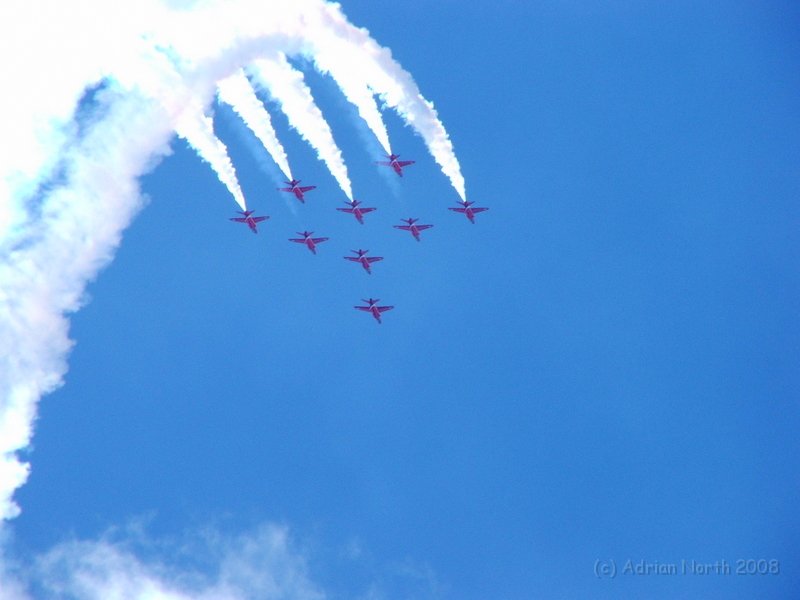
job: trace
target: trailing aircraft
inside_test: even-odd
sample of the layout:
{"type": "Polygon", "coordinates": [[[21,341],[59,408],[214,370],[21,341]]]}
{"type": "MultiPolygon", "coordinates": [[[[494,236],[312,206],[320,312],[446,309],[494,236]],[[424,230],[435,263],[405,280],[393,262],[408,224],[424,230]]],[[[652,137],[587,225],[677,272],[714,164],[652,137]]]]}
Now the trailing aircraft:
{"type": "Polygon", "coordinates": [[[361,300],[369,305],[365,306],[353,306],[357,310],[371,313],[374,318],[381,324],[381,313],[388,311],[394,308],[394,306],[378,306],[379,299],[374,299],[370,298],[361,300]]]}

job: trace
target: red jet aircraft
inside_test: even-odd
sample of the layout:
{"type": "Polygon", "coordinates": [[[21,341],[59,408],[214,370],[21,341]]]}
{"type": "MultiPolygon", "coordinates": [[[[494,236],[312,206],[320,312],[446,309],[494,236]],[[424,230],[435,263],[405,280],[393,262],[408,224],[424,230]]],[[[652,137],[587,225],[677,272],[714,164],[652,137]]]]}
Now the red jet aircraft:
{"type": "Polygon", "coordinates": [[[395,306],[377,306],[378,299],[362,299],[362,301],[368,304],[368,306],[354,306],[355,309],[366,312],[370,312],[375,319],[381,324],[381,313],[393,309],[395,306]]]}
{"type": "Polygon", "coordinates": [[[465,214],[468,219],[474,224],[475,223],[474,218],[475,214],[488,210],[488,208],[474,207],[474,208],[470,206],[475,203],[471,201],[459,201],[457,202],[463,206],[456,208],[449,208],[449,210],[465,214]]]}
{"type": "Polygon", "coordinates": [[[300,180],[293,180],[291,181],[285,181],[285,183],[292,187],[282,188],[276,188],[280,191],[294,193],[298,200],[302,203],[304,203],[304,193],[316,188],[316,186],[309,186],[301,187],[299,186],[300,180]]]}
{"type": "Polygon", "coordinates": [[[330,238],[325,237],[323,238],[314,238],[310,237],[314,232],[303,231],[305,232],[296,232],[300,235],[305,236],[301,239],[296,238],[288,240],[297,243],[305,244],[313,254],[316,254],[316,245],[326,241],[330,238]]]}
{"type": "Polygon", "coordinates": [[[361,264],[368,274],[371,274],[370,264],[379,261],[383,260],[383,257],[367,257],[366,255],[369,250],[352,250],[350,251],[358,255],[355,257],[342,257],[345,259],[353,262],[357,262],[361,264]]]}
{"type": "Polygon", "coordinates": [[[243,217],[232,218],[229,220],[242,223],[246,223],[252,231],[252,232],[257,234],[257,223],[261,222],[269,218],[269,216],[257,217],[250,216],[255,211],[252,210],[248,211],[236,211],[243,215],[243,217]]]}
{"type": "Polygon", "coordinates": [[[345,201],[349,208],[338,208],[335,210],[348,213],[353,214],[359,223],[363,224],[363,215],[377,209],[373,208],[360,208],[361,201],[355,200],[351,202],[345,201]]]}
{"type": "Polygon", "coordinates": [[[419,219],[408,218],[410,219],[400,219],[408,224],[406,225],[395,225],[392,227],[403,230],[410,231],[416,240],[420,241],[419,233],[424,230],[433,227],[433,225],[417,225],[415,224],[419,219]]]}
{"type": "Polygon", "coordinates": [[[392,167],[397,174],[397,175],[402,177],[402,168],[415,163],[415,161],[398,161],[399,155],[391,154],[386,156],[390,161],[377,161],[376,164],[392,167]]]}

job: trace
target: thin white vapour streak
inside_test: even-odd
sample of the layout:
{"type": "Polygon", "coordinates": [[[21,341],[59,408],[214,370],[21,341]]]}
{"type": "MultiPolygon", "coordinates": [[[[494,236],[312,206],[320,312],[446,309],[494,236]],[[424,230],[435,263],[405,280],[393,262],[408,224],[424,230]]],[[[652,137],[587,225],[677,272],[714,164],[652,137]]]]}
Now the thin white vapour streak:
{"type": "Polygon", "coordinates": [[[248,69],[253,76],[256,84],[266,89],[281,106],[290,123],[307,142],[317,150],[319,157],[326,165],[348,198],[352,200],[352,188],[341,151],[336,144],[329,126],[315,102],[302,74],[291,66],[283,53],[277,53],[273,58],[255,60],[248,69]]]}
{"type": "Polygon", "coordinates": [[[318,33],[309,39],[306,51],[311,57],[330,54],[336,56],[339,64],[347,64],[351,73],[359,74],[370,88],[389,106],[395,109],[405,121],[421,135],[432,155],[462,199],[466,199],[465,182],[452,143],[432,104],[423,97],[415,81],[393,58],[390,50],[382,47],[373,40],[366,29],[357,27],[348,22],[339,4],[325,4],[322,10],[309,16],[309,27],[318,33]]]}
{"type": "Polygon", "coordinates": [[[231,106],[234,110],[256,136],[281,170],[286,178],[293,179],[286,153],[278,138],[269,114],[263,104],[254,91],[243,70],[239,69],[231,76],[218,82],[218,96],[221,101],[231,106]]]}

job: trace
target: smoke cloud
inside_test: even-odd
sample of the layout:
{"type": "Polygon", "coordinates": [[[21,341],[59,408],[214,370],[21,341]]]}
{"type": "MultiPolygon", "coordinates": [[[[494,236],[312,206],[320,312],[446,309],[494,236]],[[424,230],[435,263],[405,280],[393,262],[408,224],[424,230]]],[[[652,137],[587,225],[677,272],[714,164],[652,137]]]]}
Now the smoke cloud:
{"type": "Polygon", "coordinates": [[[70,3],[57,0],[0,2],[0,53],[24,59],[0,61],[0,77],[9,89],[0,118],[4,139],[0,159],[0,519],[14,518],[19,512],[12,495],[27,479],[29,467],[17,453],[30,444],[39,398],[61,385],[71,344],[66,315],[81,308],[85,287],[112,258],[124,230],[144,203],[137,181],[166,154],[175,133],[184,138],[211,167],[242,209],[246,203],[224,144],[214,134],[211,108],[218,90],[250,126],[259,126],[266,149],[289,176],[288,162],[263,107],[253,110],[252,90],[240,70],[248,71],[279,103],[291,123],[316,150],[348,198],[352,198],[351,185],[342,155],[300,72],[291,66],[286,56],[306,56],[335,79],[385,148],[390,144],[373,95],[398,112],[419,133],[463,199],[464,183],[451,143],[431,104],[423,98],[411,76],[362,29],[350,25],[338,5],[319,0],[209,0],[202,2],[171,0],[140,0],[124,10],[104,0],[70,3]]]}

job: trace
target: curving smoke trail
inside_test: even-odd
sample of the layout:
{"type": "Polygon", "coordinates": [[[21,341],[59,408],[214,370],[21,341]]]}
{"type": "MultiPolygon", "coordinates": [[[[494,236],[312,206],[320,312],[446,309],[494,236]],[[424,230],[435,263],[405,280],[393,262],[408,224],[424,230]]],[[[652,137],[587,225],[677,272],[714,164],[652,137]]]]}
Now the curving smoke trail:
{"type": "Polygon", "coordinates": [[[218,96],[221,101],[232,107],[259,140],[281,170],[287,179],[293,179],[286,153],[278,138],[271,121],[271,117],[254,91],[244,72],[240,69],[230,76],[218,82],[218,96]]]}
{"type": "Polygon", "coordinates": [[[68,323],[64,315],[81,307],[84,287],[111,259],[124,229],[143,203],[136,179],[151,168],[153,159],[166,154],[174,126],[162,108],[134,95],[107,92],[101,102],[108,110],[102,124],[65,152],[61,159],[69,175],[61,186],[47,196],[36,234],[27,235],[24,244],[3,253],[0,265],[0,396],[0,518],[10,518],[18,514],[18,507],[10,500],[14,490],[26,481],[29,466],[20,461],[15,452],[29,444],[38,399],[59,385],[66,370],[66,356],[72,344],[68,337],[68,323]]]}
{"type": "Polygon", "coordinates": [[[342,154],[335,142],[329,126],[316,104],[302,74],[291,66],[283,53],[276,53],[273,57],[258,59],[251,65],[249,70],[258,85],[270,92],[273,98],[279,102],[290,123],[307,142],[317,150],[320,158],[326,165],[348,198],[352,201],[352,188],[342,154]]]}
{"type": "MultiPolygon", "coordinates": [[[[299,73],[290,66],[285,56],[303,55],[317,61],[319,68],[330,72],[387,148],[388,136],[370,94],[375,93],[418,131],[460,195],[464,197],[464,183],[449,139],[430,103],[423,98],[412,78],[363,30],[348,23],[338,5],[319,0],[140,0],[125,11],[104,0],[70,3],[54,0],[0,3],[0,56],[25,56],[25,61],[0,61],[0,78],[13,92],[6,99],[14,104],[0,113],[0,129],[4,136],[0,159],[0,519],[12,518],[19,512],[12,495],[26,481],[29,467],[17,453],[29,445],[39,398],[61,385],[71,344],[66,315],[80,308],[86,286],[112,258],[124,230],[143,204],[137,180],[169,152],[169,143],[177,132],[209,162],[242,208],[246,206],[231,163],[208,115],[219,83],[250,67],[281,104],[293,126],[314,146],[348,197],[353,198],[343,157],[299,73]]],[[[289,166],[276,145],[274,157],[281,168],[289,166]]],[[[263,127],[266,113],[259,112],[263,127]]]]}

